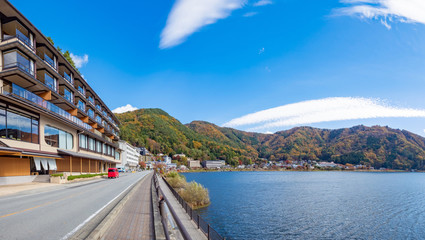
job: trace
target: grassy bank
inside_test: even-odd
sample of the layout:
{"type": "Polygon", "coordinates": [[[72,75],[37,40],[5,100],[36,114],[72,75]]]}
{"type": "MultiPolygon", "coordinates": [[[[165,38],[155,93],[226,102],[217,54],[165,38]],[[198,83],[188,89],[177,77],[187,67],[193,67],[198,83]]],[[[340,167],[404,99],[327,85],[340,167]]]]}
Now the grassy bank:
{"type": "Polygon", "coordinates": [[[107,175],[109,173],[101,173],[99,174],[90,174],[74,175],[68,176],[67,180],[70,181],[75,180],[73,179],[88,178],[99,176],[107,175]]]}
{"type": "Polygon", "coordinates": [[[165,175],[167,181],[180,195],[192,208],[196,209],[205,207],[210,204],[209,192],[205,187],[200,184],[193,181],[189,183],[186,180],[184,176],[175,172],[170,172],[165,175]]]}

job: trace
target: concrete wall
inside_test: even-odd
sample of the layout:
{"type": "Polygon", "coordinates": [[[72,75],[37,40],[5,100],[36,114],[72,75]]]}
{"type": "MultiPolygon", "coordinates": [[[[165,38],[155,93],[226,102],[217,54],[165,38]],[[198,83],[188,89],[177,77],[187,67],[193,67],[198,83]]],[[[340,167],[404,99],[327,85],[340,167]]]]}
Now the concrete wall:
{"type": "Polygon", "coordinates": [[[31,175],[33,176],[20,176],[4,177],[0,177],[0,185],[17,184],[32,182],[36,177],[36,175],[31,175]]]}

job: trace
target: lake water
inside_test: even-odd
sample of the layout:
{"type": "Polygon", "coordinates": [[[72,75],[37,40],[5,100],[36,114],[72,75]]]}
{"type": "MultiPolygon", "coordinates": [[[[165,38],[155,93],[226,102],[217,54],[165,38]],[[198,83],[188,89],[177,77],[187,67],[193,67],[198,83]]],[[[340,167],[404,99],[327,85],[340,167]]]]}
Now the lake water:
{"type": "Polygon", "coordinates": [[[200,215],[216,230],[228,239],[425,239],[425,173],[380,173],[358,172],[211,172],[207,173],[184,173],[188,181],[194,180],[209,188],[211,203],[209,207],[199,210],[200,215]]]}

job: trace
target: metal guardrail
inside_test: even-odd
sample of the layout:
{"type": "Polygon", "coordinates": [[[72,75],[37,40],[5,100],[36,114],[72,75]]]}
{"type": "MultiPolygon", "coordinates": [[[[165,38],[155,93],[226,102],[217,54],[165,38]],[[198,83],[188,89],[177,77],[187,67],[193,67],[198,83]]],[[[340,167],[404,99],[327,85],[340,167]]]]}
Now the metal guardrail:
{"type": "Polygon", "coordinates": [[[162,177],[164,181],[170,190],[176,198],[186,212],[195,223],[202,232],[206,235],[209,240],[224,240],[227,239],[223,237],[216,231],[200,216],[195,212],[185,200],[181,197],[179,193],[172,188],[166,180],[166,179],[162,177]]]}

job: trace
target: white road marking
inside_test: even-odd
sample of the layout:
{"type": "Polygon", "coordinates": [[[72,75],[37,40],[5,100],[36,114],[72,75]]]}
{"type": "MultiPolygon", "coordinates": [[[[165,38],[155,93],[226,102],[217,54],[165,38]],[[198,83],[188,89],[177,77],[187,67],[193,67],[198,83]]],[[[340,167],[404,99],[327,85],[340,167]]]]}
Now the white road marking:
{"type": "Polygon", "coordinates": [[[141,177],[136,181],[125,189],[118,195],[107,203],[97,211],[90,216],[84,221],[70,232],[64,236],[61,240],[66,240],[79,230],[92,219],[100,212],[120,196],[131,187],[135,184],[139,182],[139,180],[140,180],[150,173],[149,171],[148,173],[147,173],[141,177]]]}

